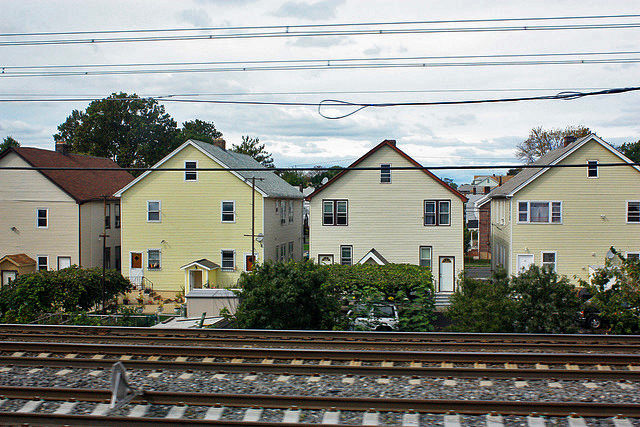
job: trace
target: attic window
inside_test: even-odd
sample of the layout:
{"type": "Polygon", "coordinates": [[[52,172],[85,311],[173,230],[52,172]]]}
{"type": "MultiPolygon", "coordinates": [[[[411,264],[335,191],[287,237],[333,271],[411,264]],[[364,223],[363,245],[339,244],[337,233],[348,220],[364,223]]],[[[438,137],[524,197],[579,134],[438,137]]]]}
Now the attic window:
{"type": "Polygon", "coordinates": [[[184,165],[185,171],[184,180],[187,181],[197,181],[198,179],[197,170],[197,161],[185,161],[184,165]]]}
{"type": "Polygon", "coordinates": [[[598,178],[598,161],[596,160],[588,160],[587,163],[588,165],[587,169],[588,175],[587,173],[588,178],[598,178]]]}
{"type": "Polygon", "coordinates": [[[381,164],[380,167],[380,182],[383,183],[391,183],[391,164],[381,164]]]}

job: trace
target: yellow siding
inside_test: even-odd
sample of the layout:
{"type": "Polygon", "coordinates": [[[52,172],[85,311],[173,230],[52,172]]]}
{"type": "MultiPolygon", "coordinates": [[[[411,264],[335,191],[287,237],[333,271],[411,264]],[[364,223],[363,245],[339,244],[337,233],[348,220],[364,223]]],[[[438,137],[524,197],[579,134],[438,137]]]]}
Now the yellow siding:
{"type": "MultiPolygon", "coordinates": [[[[432,260],[434,281],[438,280],[438,260],[440,256],[455,256],[455,276],[463,269],[463,203],[460,198],[422,171],[414,170],[392,171],[392,183],[380,183],[380,171],[358,171],[348,172],[312,199],[310,203],[310,258],[318,262],[318,254],[334,254],[334,262],[340,262],[340,245],[353,245],[353,263],[357,262],[374,247],[390,263],[419,264],[419,246],[432,246],[432,260]],[[423,226],[424,200],[451,200],[451,226],[423,226]],[[322,226],[322,199],[348,199],[348,226],[322,226]]],[[[391,148],[384,146],[358,165],[364,167],[379,167],[381,163],[391,163],[392,167],[415,166],[391,148]]]]}
{"type": "MultiPolygon", "coordinates": [[[[512,272],[516,272],[516,254],[533,254],[535,264],[541,265],[541,251],[557,251],[557,271],[572,280],[576,277],[588,280],[589,265],[603,265],[606,253],[612,245],[620,251],[640,251],[640,224],[626,224],[626,200],[640,200],[640,172],[630,167],[599,167],[599,178],[587,178],[586,168],[565,168],[551,169],[516,194],[513,201],[513,247],[511,258],[512,272]],[[562,224],[517,224],[517,202],[526,200],[562,201],[562,224]]],[[[622,160],[592,139],[559,164],[586,164],[587,160],[597,160],[601,163],[618,163],[622,160]]]]}
{"type": "MultiPolygon", "coordinates": [[[[185,284],[185,272],[179,268],[196,260],[205,258],[221,266],[221,250],[235,250],[235,262],[236,268],[234,272],[217,271],[217,281],[211,286],[234,287],[244,267],[244,253],[251,253],[251,235],[251,187],[230,172],[198,172],[198,182],[184,182],[184,171],[157,171],[150,174],[122,194],[122,271],[125,276],[129,274],[131,250],[144,252],[144,276],[154,283],[154,289],[172,291],[179,291],[185,284]],[[221,204],[223,200],[235,200],[236,223],[221,223],[221,204]],[[147,222],[147,204],[149,200],[161,200],[161,223],[147,222]],[[147,249],[161,249],[162,270],[147,270],[147,249]]],[[[189,144],[160,167],[183,168],[186,160],[198,160],[198,168],[220,168],[218,164],[189,144]]],[[[255,205],[255,234],[263,232],[263,198],[256,190],[255,205]]],[[[259,259],[263,259],[263,252],[257,242],[255,247],[259,259]]]]}

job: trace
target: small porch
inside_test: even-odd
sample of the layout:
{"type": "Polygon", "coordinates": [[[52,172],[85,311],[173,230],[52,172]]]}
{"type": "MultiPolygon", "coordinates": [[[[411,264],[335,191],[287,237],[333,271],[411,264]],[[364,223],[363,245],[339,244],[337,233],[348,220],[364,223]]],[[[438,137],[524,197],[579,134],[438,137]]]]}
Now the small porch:
{"type": "Polygon", "coordinates": [[[179,268],[185,272],[185,294],[194,289],[213,288],[217,282],[218,276],[220,269],[219,265],[207,259],[199,259],[179,268]]]}

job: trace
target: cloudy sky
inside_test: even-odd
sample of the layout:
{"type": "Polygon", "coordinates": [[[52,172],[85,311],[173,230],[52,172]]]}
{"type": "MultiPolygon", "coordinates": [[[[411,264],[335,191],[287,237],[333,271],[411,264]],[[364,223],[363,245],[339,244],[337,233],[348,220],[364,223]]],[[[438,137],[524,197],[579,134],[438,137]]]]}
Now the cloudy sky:
{"type": "MultiPolygon", "coordinates": [[[[609,88],[639,86],[639,29],[628,24],[640,24],[640,17],[513,21],[501,19],[573,17],[640,14],[637,0],[582,1],[423,1],[323,0],[293,1],[247,0],[120,1],[0,0],[0,67],[5,67],[0,77],[0,139],[10,135],[26,146],[53,148],[53,134],[73,109],[85,109],[89,102],[6,102],[10,99],[102,98],[119,91],[146,96],[175,95],[175,99],[315,103],[328,99],[360,103],[432,102],[553,95],[566,90],[586,92],[609,88]],[[174,67],[199,72],[139,73],[51,76],[62,69],[11,68],[42,66],[70,66],[65,71],[107,71],[107,67],[77,68],[81,65],[119,66],[108,70],[130,70],[123,64],[162,64],[166,63],[197,63],[174,67]],[[24,45],[25,41],[155,37],[168,36],[169,41],[24,45]],[[572,26],[601,24],[608,28],[511,31],[428,31],[424,30],[496,27],[572,26]],[[346,31],[351,34],[295,37],[242,37],[238,35],[287,31],[267,26],[290,26],[290,31],[346,31]],[[348,58],[361,64],[382,64],[395,66],[351,69],[324,66],[348,58]],[[189,31],[30,35],[26,34],[128,30],[183,30],[189,31]],[[321,67],[309,70],[282,70],[300,60],[319,60],[321,67]],[[623,59],[626,63],[539,64],[546,61],[604,60],[623,59]],[[529,65],[477,65],[477,62],[536,61],[529,65]],[[263,67],[268,63],[250,61],[288,61],[270,65],[276,69],[256,71],[227,69],[263,67]],[[192,36],[234,35],[226,38],[175,40],[192,36]],[[332,27],[326,24],[353,24],[374,23],[379,25],[332,27]],[[495,55],[533,55],[564,54],[555,56],[499,57],[495,55]],[[497,20],[493,21],[424,23],[433,21],[497,20]],[[17,77],[15,72],[43,74],[47,75],[17,77]],[[397,66],[424,63],[429,66],[397,66]],[[436,63],[459,66],[431,66],[436,63]],[[368,29],[371,34],[356,34],[368,29]]],[[[160,101],[178,124],[195,118],[214,122],[229,144],[239,142],[243,134],[261,138],[279,166],[347,165],[384,139],[396,139],[399,147],[425,166],[514,164],[514,148],[535,127],[553,128],[584,124],[607,141],[616,145],[640,139],[640,92],[577,99],[467,105],[370,107],[340,120],[323,119],[315,106],[253,105],[160,101]]],[[[477,171],[437,171],[438,175],[464,183],[477,171]]],[[[345,108],[323,108],[323,113],[337,115],[349,113],[345,108]]],[[[140,69],[167,70],[163,64],[140,69]]]]}

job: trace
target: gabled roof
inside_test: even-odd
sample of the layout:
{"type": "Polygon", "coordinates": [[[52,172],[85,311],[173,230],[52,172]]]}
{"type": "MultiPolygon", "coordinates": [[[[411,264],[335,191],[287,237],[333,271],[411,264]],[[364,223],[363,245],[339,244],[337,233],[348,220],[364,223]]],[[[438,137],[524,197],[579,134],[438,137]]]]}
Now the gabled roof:
{"type": "Polygon", "coordinates": [[[107,168],[112,170],[39,170],[43,175],[79,203],[99,199],[103,195],[111,196],[120,188],[131,182],[135,178],[128,172],[120,168],[116,163],[109,159],[84,155],[72,154],[64,154],[54,151],[28,147],[13,147],[0,154],[1,159],[11,152],[15,153],[31,166],[36,167],[92,168],[107,168]]]}
{"type": "MultiPolygon", "coordinates": [[[[360,158],[347,167],[351,168],[355,167],[374,153],[384,147],[389,147],[414,165],[421,168],[422,171],[450,191],[464,202],[468,199],[462,194],[447,184],[427,169],[425,168],[397,147],[396,146],[396,140],[384,140],[360,158]]],[[[305,198],[309,200],[314,197],[323,190],[339,179],[345,174],[349,172],[349,170],[343,170],[326,183],[320,187],[315,191],[305,198]]]]}
{"type": "Polygon", "coordinates": [[[371,259],[379,265],[385,265],[389,263],[375,248],[373,248],[364,255],[358,262],[358,264],[363,264],[367,262],[367,261],[371,259]]]}
{"type": "Polygon", "coordinates": [[[27,255],[25,254],[16,254],[12,255],[6,255],[0,258],[0,263],[6,260],[10,262],[16,266],[16,267],[20,267],[34,265],[36,264],[36,261],[27,255]]]}
{"type": "MultiPolygon", "coordinates": [[[[558,148],[547,153],[538,159],[533,165],[554,165],[559,163],[588,142],[592,140],[596,142],[617,156],[623,161],[629,163],[634,163],[606,142],[594,134],[590,134],[575,141],[567,146],[558,148]]],[[[532,168],[525,168],[511,179],[501,186],[496,188],[487,195],[487,200],[496,197],[510,197],[547,171],[549,167],[534,167],[532,168]]],[[[640,167],[631,165],[631,166],[640,171],[640,167]]],[[[487,201],[483,199],[482,204],[487,201]]]]}
{"type": "Polygon", "coordinates": [[[203,259],[197,260],[185,265],[180,267],[180,269],[184,270],[195,266],[199,266],[201,268],[205,270],[210,270],[219,269],[220,267],[219,265],[205,258],[206,259],[203,259]]]}
{"type": "MultiPolygon", "coordinates": [[[[266,197],[297,198],[303,198],[302,193],[295,187],[289,184],[269,169],[262,165],[250,156],[225,150],[215,145],[196,140],[190,139],[154,165],[152,169],[158,168],[186,147],[190,145],[197,149],[223,167],[227,169],[259,169],[248,171],[229,171],[251,186],[251,178],[256,177],[255,185],[257,190],[266,197]]],[[[151,173],[151,169],[140,176],[116,193],[116,196],[119,196],[131,187],[151,173]]]]}

